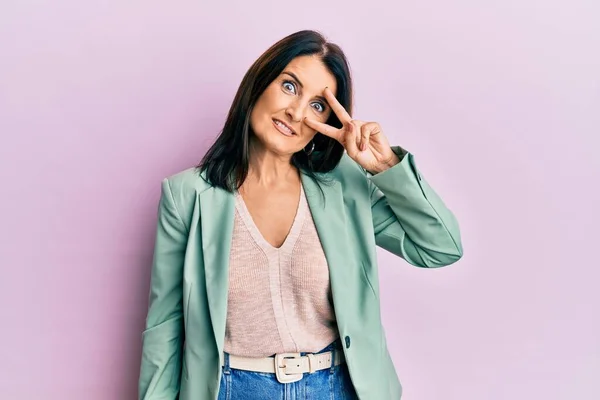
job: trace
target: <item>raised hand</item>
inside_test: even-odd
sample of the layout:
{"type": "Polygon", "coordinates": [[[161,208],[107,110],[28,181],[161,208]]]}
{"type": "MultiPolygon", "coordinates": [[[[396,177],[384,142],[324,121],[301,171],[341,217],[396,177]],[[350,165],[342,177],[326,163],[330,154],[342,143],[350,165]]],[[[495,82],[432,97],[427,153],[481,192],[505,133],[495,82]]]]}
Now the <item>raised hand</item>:
{"type": "Polygon", "coordinates": [[[335,97],[329,88],[325,88],[323,93],[333,111],[342,123],[342,128],[337,128],[311,119],[305,118],[304,123],[319,132],[336,140],[343,145],[350,157],[369,172],[376,173],[383,171],[398,163],[400,159],[392,150],[387,139],[384,134],[380,125],[376,122],[365,122],[352,118],[335,97]]]}

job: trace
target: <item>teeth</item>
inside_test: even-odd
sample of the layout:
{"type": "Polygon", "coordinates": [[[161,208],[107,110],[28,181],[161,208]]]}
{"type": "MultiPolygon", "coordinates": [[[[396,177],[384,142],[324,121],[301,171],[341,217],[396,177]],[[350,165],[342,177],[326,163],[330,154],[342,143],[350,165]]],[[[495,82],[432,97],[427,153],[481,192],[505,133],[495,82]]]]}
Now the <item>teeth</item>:
{"type": "Polygon", "coordinates": [[[281,127],[286,131],[290,133],[292,133],[292,131],[286,126],[282,123],[280,121],[276,120],[275,123],[279,126],[281,127]]]}

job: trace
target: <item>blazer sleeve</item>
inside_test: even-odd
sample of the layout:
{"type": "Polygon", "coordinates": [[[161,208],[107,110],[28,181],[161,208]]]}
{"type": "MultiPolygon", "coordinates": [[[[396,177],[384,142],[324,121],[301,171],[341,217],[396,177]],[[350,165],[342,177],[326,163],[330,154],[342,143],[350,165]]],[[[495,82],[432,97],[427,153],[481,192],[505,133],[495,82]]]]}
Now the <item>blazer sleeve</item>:
{"type": "Polygon", "coordinates": [[[187,238],[187,230],[176,208],[168,177],[162,181],[161,195],[158,208],[158,219],[151,273],[149,304],[145,328],[142,334],[142,355],[138,396],[139,400],[161,400],[174,399],[178,397],[180,383],[182,346],[184,339],[182,301],[183,262],[187,238]]]}
{"type": "Polygon", "coordinates": [[[462,257],[463,252],[458,222],[453,214],[445,205],[441,199],[425,180],[415,164],[414,156],[399,146],[392,146],[392,150],[401,158],[400,163],[382,172],[373,175],[365,171],[369,182],[373,225],[377,245],[401,257],[414,266],[431,268],[444,266],[454,263],[462,257]]]}

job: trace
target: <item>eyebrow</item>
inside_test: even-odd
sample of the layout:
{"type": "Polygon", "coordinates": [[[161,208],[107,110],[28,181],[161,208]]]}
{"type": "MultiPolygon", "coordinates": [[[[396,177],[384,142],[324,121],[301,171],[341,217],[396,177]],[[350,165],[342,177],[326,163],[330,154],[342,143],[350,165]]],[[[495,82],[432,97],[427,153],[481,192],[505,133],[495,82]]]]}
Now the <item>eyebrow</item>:
{"type": "MultiPolygon", "coordinates": [[[[293,73],[288,71],[284,71],[283,74],[286,74],[290,76],[298,83],[301,88],[305,88],[304,87],[302,83],[298,77],[293,73]]],[[[329,105],[325,97],[319,95],[315,97],[321,100],[328,106],[330,106],[329,105]]]]}

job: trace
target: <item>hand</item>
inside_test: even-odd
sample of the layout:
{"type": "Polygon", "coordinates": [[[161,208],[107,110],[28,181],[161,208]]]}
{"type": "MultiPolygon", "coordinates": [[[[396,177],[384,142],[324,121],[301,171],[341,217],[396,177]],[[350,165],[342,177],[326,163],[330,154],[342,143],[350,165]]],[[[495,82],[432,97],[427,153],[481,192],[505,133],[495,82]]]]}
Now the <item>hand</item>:
{"type": "Polygon", "coordinates": [[[336,128],[327,124],[306,118],[304,118],[304,123],[319,132],[336,140],[342,144],[351,158],[369,172],[376,173],[383,171],[398,163],[400,159],[392,150],[387,139],[384,135],[380,125],[376,122],[365,122],[351,118],[351,117],[335,97],[329,88],[325,88],[324,95],[333,111],[343,125],[342,128],[336,128]]]}

